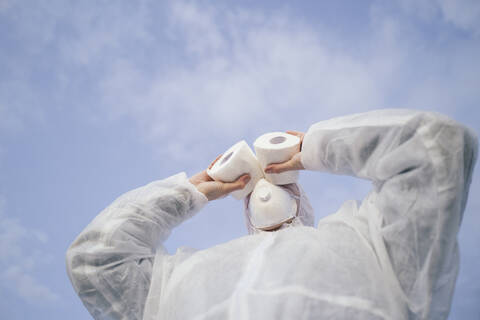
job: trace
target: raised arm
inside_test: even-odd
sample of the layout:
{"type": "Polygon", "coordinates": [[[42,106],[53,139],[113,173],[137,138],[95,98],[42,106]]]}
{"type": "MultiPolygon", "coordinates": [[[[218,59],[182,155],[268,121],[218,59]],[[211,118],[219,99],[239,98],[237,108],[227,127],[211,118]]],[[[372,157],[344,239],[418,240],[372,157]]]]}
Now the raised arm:
{"type": "Polygon", "coordinates": [[[142,319],[144,308],[150,285],[154,259],[162,259],[166,254],[165,248],[157,246],[167,238],[173,228],[192,216],[208,201],[222,197],[235,190],[242,189],[249,180],[249,175],[243,175],[233,182],[227,183],[212,180],[204,170],[189,179],[182,173],[163,180],[153,182],[143,187],[131,191],[121,196],[97,216],[75,240],[68,250],[66,258],[67,272],[75,290],[94,319],[142,319]]]}
{"type": "Polygon", "coordinates": [[[474,142],[470,131],[461,125],[442,115],[435,113],[406,110],[379,110],[370,112],[348,116],[320,122],[311,126],[304,138],[301,159],[305,168],[309,170],[317,170],[340,174],[346,174],[368,179],[374,181],[384,181],[406,170],[411,170],[437,159],[443,161],[446,156],[451,156],[460,148],[472,151],[474,142]],[[428,154],[424,153],[433,147],[445,147],[441,155],[428,154]],[[434,145],[425,145],[429,143],[434,145]]]}
{"type": "Polygon", "coordinates": [[[382,268],[387,273],[392,272],[392,289],[398,287],[408,306],[411,318],[432,319],[445,319],[448,315],[458,270],[458,251],[456,239],[466,203],[474,165],[477,157],[478,142],[473,132],[460,124],[440,114],[405,110],[381,110],[320,122],[312,126],[305,135],[301,155],[301,162],[306,169],[323,171],[338,174],[348,174],[373,181],[374,189],[363,202],[356,217],[368,221],[370,236],[382,268]]]}
{"type": "Polygon", "coordinates": [[[167,238],[171,229],[190,217],[206,203],[207,199],[187,179],[186,174],[182,173],[166,179],[154,182],[124,194],[99,214],[75,240],[67,251],[67,272],[74,288],[88,310],[95,319],[141,319],[145,301],[149,290],[152,266],[157,244],[167,238]]]}

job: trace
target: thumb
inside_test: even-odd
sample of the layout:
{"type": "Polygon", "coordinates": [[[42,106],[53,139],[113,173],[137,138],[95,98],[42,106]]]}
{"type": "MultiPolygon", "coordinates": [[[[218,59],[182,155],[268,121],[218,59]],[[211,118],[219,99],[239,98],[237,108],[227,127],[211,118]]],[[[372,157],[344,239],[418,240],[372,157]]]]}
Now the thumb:
{"type": "Polygon", "coordinates": [[[292,170],[301,170],[305,169],[302,163],[301,158],[301,152],[298,152],[289,160],[285,162],[281,163],[273,163],[268,165],[264,170],[267,173],[279,173],[292,170]]]}
{"type": "Polygon", "coordinates": [[[264,171],[267,173],[279,173],[291,170],[294,170],[294,165],[293,167],[294,162],[293,158],[283,163],[278,163],[270,164],[266,167],[264,171]]]}
{"type": "Polygon", "coordinates": [[[225,194],[238,190],[243,189],[247,184],[250,180],[251,178],[249,174],[245,174],[241,176],[240,176],[236,181],[223,184],[223,190],[225,194]]]}

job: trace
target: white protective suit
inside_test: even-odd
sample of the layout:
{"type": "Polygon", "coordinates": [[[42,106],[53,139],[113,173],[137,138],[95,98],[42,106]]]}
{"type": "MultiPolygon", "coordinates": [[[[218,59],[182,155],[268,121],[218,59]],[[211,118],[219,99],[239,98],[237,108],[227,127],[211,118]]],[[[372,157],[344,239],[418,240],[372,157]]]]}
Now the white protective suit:
{"type": "Polygon", "coordinates": [[[67,269],[74,288],[95,319],[295,319],[444,319],[448,316],[459,264],[459,256],[456,238],[462,218],[477,152],[477,139],[469,129],[439,114],[401,110],[382,110],[323,121],[312,126],[305,135],[302,150],[302,161],[306,169],[355,176],[373,181],[373,189],[362,202],[347,201],[338,212],[320,221],[317,228],[302,226],[286,228],[276,232],[262,232],[244,237],[204,250],[179,249],[174,255],[169,255],[159,243],[167,238],[171,229],[192,216],[206,204],[207,199],[190,184],[186,175],[182,173],[126,193],[96,217],[72,244],[67,253],[67,269]]]}

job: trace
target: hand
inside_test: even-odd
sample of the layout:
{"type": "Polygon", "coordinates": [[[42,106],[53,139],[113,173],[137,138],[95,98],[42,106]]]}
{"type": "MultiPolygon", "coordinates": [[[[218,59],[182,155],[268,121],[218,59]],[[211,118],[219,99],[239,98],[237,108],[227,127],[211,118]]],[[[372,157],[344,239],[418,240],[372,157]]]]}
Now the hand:
{"type": "Polygon", "coordinates": [[[303,132],[293,131],[286,131],[286,133],[296,136],[300,138],[300,151],[293,155],[291,159],[285,162],[281,163],[273,163],[268,165],[264,170],[267,173],[279,173],[292,170],[301,170],[305,169],[301,161],[301,151],[303,142],[304,134],[303,132]]]}
{"type": "MultiPolygon", "coordinates": [[[[197,189],[199,191],[205,195],[209,201],[217,199],[223,197],[236,190],[243,189],[250,180],[250,174],[245,174],[239,177],[236,181],[227,183],[219,181],[214,181],[206,172],[206,170],[203,170],[190,178],[189,180],[197,189]]],[[[218,159],[222,156],[220,155],[210,164],[209,169],[213,166],[218,159]]]]}

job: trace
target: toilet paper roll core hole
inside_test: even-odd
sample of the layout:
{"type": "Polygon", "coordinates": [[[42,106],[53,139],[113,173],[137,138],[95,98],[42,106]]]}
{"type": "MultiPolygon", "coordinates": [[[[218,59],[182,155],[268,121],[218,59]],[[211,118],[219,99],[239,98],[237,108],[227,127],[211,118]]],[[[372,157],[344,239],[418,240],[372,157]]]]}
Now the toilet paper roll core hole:
{"type": "Polygon", "coordinates": [[[227,162],[229,158],[233,155],[233,151],[232,151],[229,153],[224,157],[223,158],[220,164],[221,165],[222,165],[226,162],[227,162]]]}
{"type": "Polygon", "coordinates": [[[282,136],[277,136],[272,138],[268,141],[272,144],[278,144],[283,143],[286,139],[286,137],[282,136]]]}

